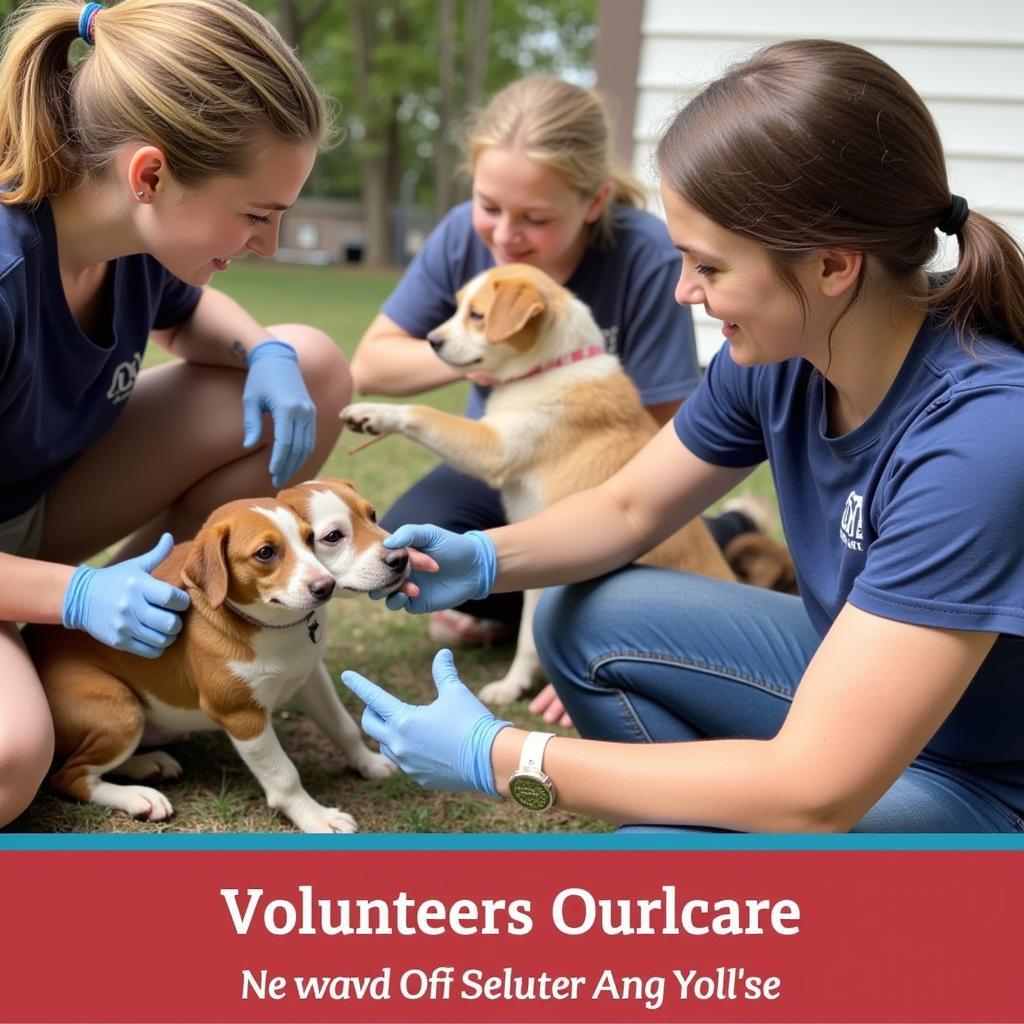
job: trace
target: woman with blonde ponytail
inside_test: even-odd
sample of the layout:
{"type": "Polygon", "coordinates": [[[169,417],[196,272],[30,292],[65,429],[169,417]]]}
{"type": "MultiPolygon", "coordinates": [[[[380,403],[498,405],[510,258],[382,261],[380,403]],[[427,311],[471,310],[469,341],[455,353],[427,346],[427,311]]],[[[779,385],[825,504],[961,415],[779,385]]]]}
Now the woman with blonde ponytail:
{"type": "Polygon", "coordinates": [[[331,339],[315,329],[294,324],[265,327],[208,282],[238,257],[274,254],[281,215],[297,197],[329,126],[321,99],[298,61],[269,23],[236,0],[124,0],[109,7],[70,0],[40,0],[23,4],[5,25],[0,73],[0,444],[0,774],[0,825],[27,806],[50,763],[54,741],[46,704],[16,624],[61,622],[144,657],[158,657],[176,636],[188,596],[149,575],[170,550],[173,536],[188,539],[214,506],[316,474],[338,435],[337,411],[351,394],[347,366],[331,339]],[[150,335],[174,357],[170,363],[139,372],[150,335]],[[96,569],[74,564],[125,538],[112,566],[96,569]]]}
{"type": "MultiPolygon", "coordinates": [[[[468,120],[466,167],[472,179],[472,200],[454,208],[437,226],[361,340],[351,363],[355,388],[363,394],[411,395],[457,380],[457,373],[439,360],[423,339],[454,312],[456,292],[476,274],[499,263],[524,262],[541,268],[590,306],[611,351],[616,352],[658,423],[667,421],[700,378],[690,313],[680,316],[671,298],[678,259],[661,220],[646,211],[643,187],[612,160],[608,112],[598,94],[552,76],[531,76],[509,84],[468,120]]],[[[477,480],[441,465],[398,499],[383,521],[389,530],[404,522],[428,519],[459,531],[502,525],[505,518],[498,493],[477,480]]],[[[513,635],[520,616],[521,595],[509,594],[432,616],[431,632],[436,640],[456,644],[487,644],[513,635]]],[[[468,373],[473,386],[466,415],[481,416],[487,380],[468,373]]],[[[533,706],[554,721],[562,711],[548,692],[533,706]]]]}
{"type": "Polygon", "coordinates": [[[678,113],[656,150],[669,231],[683,258],[675,295],[681,306],[699,304],[722,322],[723,346],[675,419],[611,480],[511,526],[462,537],[428,526],[405,526],[387,541],[433,554],[441,569],[412,574],[416,591],[388,598],[389,605],[424,613],[467,594],[547,586],[533,626],[541,660],[583,738],[530,736],[497,720],[461,686],[449,657],[435,663],[440,697],[428,707],[407,708],[353,672],[342,677],[369,705],[363,725],[420,783],[516,796],[509,777],[522,766],[537,800],[613,821],[697,830],[1019,833],[1024,830],[1024,468],[1024,257],[1009,233],[950,191],[941,142],[925,103],[894,69],[862,48],[825,40],[798,40],[767,46],[708,85],[678,113]],[[648,567],[620,568],[727,491],[768,460],[798,575],[800,598],[648,567]],[[940,275],[930,270],[940,233],[957,239],[958,264],[940,275]]]}

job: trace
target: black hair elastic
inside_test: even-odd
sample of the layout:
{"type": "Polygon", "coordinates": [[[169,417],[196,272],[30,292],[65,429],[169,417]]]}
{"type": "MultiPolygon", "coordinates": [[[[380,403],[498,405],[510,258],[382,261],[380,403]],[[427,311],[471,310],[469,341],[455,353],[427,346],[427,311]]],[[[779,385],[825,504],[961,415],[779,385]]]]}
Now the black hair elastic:
{"type": "Polygon", "coordinates": [[[940,231],[949,236],[957,235],[961,230],[969,214],[968,202],[961,196],[952,194],[950,205],[937,226],[940,231]]]}

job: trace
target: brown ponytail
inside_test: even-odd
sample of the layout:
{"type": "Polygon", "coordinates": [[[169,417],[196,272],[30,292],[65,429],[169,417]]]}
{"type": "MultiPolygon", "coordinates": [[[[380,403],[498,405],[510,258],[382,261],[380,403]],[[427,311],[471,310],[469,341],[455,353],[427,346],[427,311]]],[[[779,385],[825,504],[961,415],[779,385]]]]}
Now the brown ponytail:
{"type": "Polygon", "coordinates": [[[939,311],[966,341],[988,331],[1024,348],[1024,262],[1020,248],[1003,228],[974,211],[959,230],[960,262],[950,279],[930,291],[923,271],[937,250],[936,226],[945,219],[951,204],[944,153],[932,117],[918,94],[892,67],[859,47],[827,40],[797,40],[767,46],[708,85],[676,115],[657,147],[657,162],[666,184],[715,222],[766,247],[773,255],[780,277],[799,293],[791,265],[820,248],[848,248],[872,256],[906,297],[939,311]]]}

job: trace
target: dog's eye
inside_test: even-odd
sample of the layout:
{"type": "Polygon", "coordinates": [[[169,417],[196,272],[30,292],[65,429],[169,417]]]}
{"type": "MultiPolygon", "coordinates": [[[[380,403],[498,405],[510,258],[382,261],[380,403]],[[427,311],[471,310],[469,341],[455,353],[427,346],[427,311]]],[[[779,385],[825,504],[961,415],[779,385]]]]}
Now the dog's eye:
{"type": "Polygon", "coordinates": [[[266,563],[271,561],[275,558],[277,553],[274,547],[268,544],[261,546],[252,556],[258,561],[266,563]]]}
{"type": "Polygon", "coordinates": [[[321,542],[328,544],[336,544],[343,540],[345,535],[340,529],[334,529],[321,538],[321,542]]]}
{"type": "Polygon", "coordinates": [[[470,309],[469,314],[469,319],[473,322],[482,322],[484,319],[484,313],[474,309],[470,309]]]}

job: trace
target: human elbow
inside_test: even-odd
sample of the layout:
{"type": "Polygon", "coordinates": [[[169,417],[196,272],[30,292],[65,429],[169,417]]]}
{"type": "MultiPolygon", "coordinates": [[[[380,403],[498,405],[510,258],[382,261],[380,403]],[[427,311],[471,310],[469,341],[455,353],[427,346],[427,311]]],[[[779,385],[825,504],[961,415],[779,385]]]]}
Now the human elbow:
{"type": "Polygon", "coordinates": [[[357,348],[352,357],[349,367],[355,393],[365,395],[377,393],[378,383],[372,369],[371,362],[360,348],[357,348]]]}
{"type": "Polygon", "coordinates": [[[807,781],[791,790],[785,815],[790,818],[788,825],[780,830],[801,833],[848,833],[865,814],[869,806],[857,795],[842,791],[825,780],[807,781]]]}

